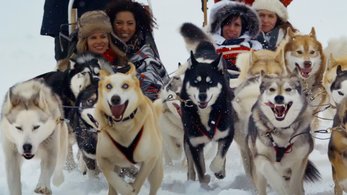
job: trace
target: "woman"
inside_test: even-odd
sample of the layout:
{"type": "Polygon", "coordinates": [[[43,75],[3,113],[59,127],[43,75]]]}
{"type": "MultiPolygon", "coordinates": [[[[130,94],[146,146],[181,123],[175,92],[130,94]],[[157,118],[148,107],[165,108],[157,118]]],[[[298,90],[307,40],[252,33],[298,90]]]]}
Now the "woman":
{"type": "Polygon", "coordinates": [[[113,29],[116,36],[114,36],[114,42],[122,48],[123,48],[131,62],[135,64],[141,83],[141,87],[146,96],[153,100],[157,98],[161,87],[167,83],[169,79],[167,72],[160,59],[156,47],[152,34],[155,23],[154,19],[148,9],[141,4],[130,0],[118,0],[108,6],[106,10],[107,13],[110,18],[113,25],[113,29]]]}
{"type": "Polygon", "coordinates": [[[252,39],[258,35],[259,31],[259,19],[256,12],[248,6],[242,3],[235,2],[231,1],[220,1],[214,5],[211,9],[210,16],[210,21],[209,30],[217,46],[217,52],[222,53],[224,58],[228,61],[228,70],[237,70],[235,63],[236,58],[239,53],[246,52],[250,51],[252,49],[257,50],[262,49],[261,44],[257,41],[252,39]]]}
{"type": "MultiPolygon", "coordinates": [[[[88,52],[100,55],[106,59],[109,63],[115,66],[118,65],[122,65],[126,63],[126,55],[112,43],[111,38],[112,26],[109,18],[104,11],[99,10],[97,11],[89,11],[85,13],[79,18],[78,23],[78,40],[76,46],[76,50],[77,54],[88,52]]],[[[58,64],[58,69],[63,71],[70,67],[67,59],[62,63],[58,64]]],[[[73,54],[68,58],[70,59],[75,57],[75,54],[73,54]]]]}
{"type": "Polygon", "coordinates": [[[285,0],[279,1],[281,0],[255,0],[252,6],[258,12],[261,22],[261,32],[256,39],[262,44],[264,49],[274,50],[278,47],[282,40],[284,40],[288,27],[295,31],[293,27],[288,21],[288,14],[286,6],[292,1],[285,0]]]}

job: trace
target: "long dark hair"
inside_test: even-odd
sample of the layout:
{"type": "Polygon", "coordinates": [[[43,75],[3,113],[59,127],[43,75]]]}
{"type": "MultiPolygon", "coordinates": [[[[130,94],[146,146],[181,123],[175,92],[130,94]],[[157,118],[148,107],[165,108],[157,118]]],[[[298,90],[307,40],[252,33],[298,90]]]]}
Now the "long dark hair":
{"type": "Polygon", "coordinates": [[[151,33],[153,32],[153,28],[157,25],[154,18],[149,10],[149,8],[137,2],[130,0],[112,0],[108,5],[105,11],[110,18],[111,24],[113,25],[115,20],[116,14],[117,14],[122,11],[127,11],[132,12],[134,16],[136,21],[136,32],[141,31],[144,33],[151,33]]]}

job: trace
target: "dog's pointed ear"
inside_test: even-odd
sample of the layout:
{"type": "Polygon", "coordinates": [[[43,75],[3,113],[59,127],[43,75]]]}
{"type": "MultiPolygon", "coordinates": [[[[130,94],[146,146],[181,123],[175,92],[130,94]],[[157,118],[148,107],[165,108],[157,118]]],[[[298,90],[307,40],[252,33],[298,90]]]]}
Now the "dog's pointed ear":
{"type": "Polygon", "coordinates": [[[188,67],[186,68],[190,69],[193,65],[198,64],[198,62],[195,58],[193,51],[191,51],[190,54],[190,63],[188,63],[188,67]]]}
{"type": "Polygon", "coordinates": [[[329,70],[336,64],[336,61],[332,53],[330,53],[330,55],[326,62],[327,66],[326,64],[326,69],[329,70]]]}
{"type": "Polygon", "coordinates": [[[253,51],[252,50],[250,57],[251,55],[250,59],[251,57],[250,62],[252,64],[254,64],[258,59],[258,58],[257,54],[253,51]]]}
{"type": "Polygon", "coordinates": [[[77,63],[76,62],[75,60],[71,59],[69,59],[70,69],[74,69],[77,67],[75,67],[77,63]]]}
{"type": "Polygon", "coordinates": [[[293,31],[292,28],[288,27],[287,30],[287,35],[291,40],[295,35],[293,31]]]}
{"type": "Polygon", "coordinates": [[[111,74],[107,71],[103,69],[101,69],[99,73],[99,75],[100,79],[106,78],[105,77],[110,75],[111,74]]]}
{"type": "Polygon", "coordinates": [[[275,62],[276,61],[281,64],[283,64],[284,60],[284,54],[283,49],[280,49],[277,53],[275,58],[275,62]]]}
{"type": "Polygon", "coordinates": [[[223,54],[219,54],[219,55],[212,64],[216,65],[216,66],[218,70],[219,71],[225,72],[223,71],[225,70],[224,65],[225,65],[223,56],[221,55],[223,54]]]}
{"type": "Polygon", "coordinates": [[[338,77],[339,76],[343,74],[342,68],[341,65],[338,65],[336,69],[336,73],[338,77]]]}
{"type": "Polygon", "coordinates": [[[128,64],[130,67],[129,71],[126,73],[129,75],[136,76],[137,70],[136,72],[136,68],[134,64],[130,62],[128,62],[128,64]]]}
{"type": "Polygon", "coordinates": [[[315,29],[313,26],[311,29],[311,33],[310,31],[309,36],[314,37],[312,38],[316,39],[316,34],[315,29]]]}

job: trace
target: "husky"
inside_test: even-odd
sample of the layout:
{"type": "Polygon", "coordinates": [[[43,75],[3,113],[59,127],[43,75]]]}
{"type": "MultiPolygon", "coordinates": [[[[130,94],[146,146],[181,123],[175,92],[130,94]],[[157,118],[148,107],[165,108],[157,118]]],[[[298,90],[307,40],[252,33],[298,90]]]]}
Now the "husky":
{"type": "MultiPolygon", "coordinates": [[[[75,108],[76,99],[80,92],[86,88],[93,83],[97,82],[100,70],[104,69],[108,71],[112,71],[111,65],[105,60],[101,56],[88,52],[84,52],[86,53],[79,54],[74,61],[71,61],[70,69],[63,72],[59,71],[54,71],[42,74],[33,79],[43,79],[48,86],[58,95],[62,102],[64,109],[65,118],[67,121],[71,121],[75,108]]],[[[71,170],[77,167],[73,157],[72,145],[75,143],[75,138],[74,131],[69,124],[69,149],[68,158],[66,164],[66,169],[71,170]]]]}
{"type": "Polygon", "coordinates": [[[307,106],[307,100],[302,91],[302,86],[299,78],[294,74],[289,76],[274,77],[268,76],[263,76],[260,88],[260,95],[258,100],[252,109],[252,114],[249,121],[247,140],[252,160],[252,179],[258,194],[265,195],[268,183],[277,194],[290,195],[294,194],[299,195],[304,195],[303,183],[305,178],[311,181],[317,180],[320,176],[318,171],[308,159],[308,155],[313,151],[313,140],[310,134],[310,123],[312,116],[312,111],[311,107],[307,106]]]}
{"type": "Polygon", "coordinates": [[[158,122],[162,109],[162,101],[159,99],[153,102],[149,98],[145,96],[141,90],[139,81],[136,77],[136,69],[134,65],[129,63],[131,68],[127,74],[121,73],[109,74],[105,71],[100,71],[100,80],[98,86],[98,99],[96,104],[95,115],[99,125],[99,129],[96,152],[96,157],[98,164],[106,179],[109,185],[109,194],[117,194],[117,191],[123,194],[138,194],[147,177],[150,184],[150,195],[156,194],[161,184],[163,177],[163,165],[162,158],[163,148],[162,137],[158,122]],[[113,170],[125,167],[129,167],[135,164],[139,165],[140,169],[136,176],[135,180],[131,185],[125,181],[113,170]]]}
{"type": "Polygon", "coordinates": [[[99,172],[96,162],[96,158],[95,153],[96,153],[97,133],[98,123],[95,118],[95,107],[97,100],[97,83],[92,84],[82,91],[81,91],[76,100],[76,105],[79,109],[75,109],[70,124],[74,130],[77,143],[79,150],[78,156],[80,168],[83,174],[88,174],[88,176],[97,176],[99,172]]]}
{"type": "Polygon", "coordinates": [[[262,74],[270,76],[278,76],[285,75],[286,71],[282,49],[278,52],[267,50],[259,50],[246,53],[240,54],[237,59],[236,65],[240,68],[240,75],[237,82],[239,82],[234,90],[235,97],[232,101],[232,105],[236,112],[237,117],[235,121],[235,134],[234,138],[238,145],[240,150],[243,162],[244,167],[246,174],[250,176],[250,166],[251,164],[247,149],[247,144],[245,140],[247,133],[247,128],[249,116],[251,115],[251,110],[256,101],[257,101],[260,94],[259,85],[260,87],[260,75],[262,74]]]}
{"type": "Polygon", "coordinates": [[[195,180],[197,171],[199,181],[202,185],[207,187],[210,180],[210,176],[206,174],[204,151],[204,146],[208,143],[212,141],[218,142],[218,148],[217,153],[211,163],[210,168],[219,180],[225,177],[226,154],[232,142],[234,134],[233,119],[233,111],[231,104],[232,93],[229,87],[228,75],[223,58],[215,52],[215,49],[212,43],[208,41],[207,36],[201,29],[190,23],[186,23],[181,26],[180,31],[186,42],[188,48],[192,45],[196,45],[191,53],[189,62],[184,74],[184,78],[180,95],[181,101],[182,121],[184,128],[184,148],[188,164],[188,180],[195,180]]]}
{"type": "Polygon", "coordinates": [[[345,153],[347,152],[347,129],[346,131],[347,125],[346,117],[347,111],[346,113],[347,107],[347,99],[345,96],[341,101],[337,110],[337,114],[338,121],[331,130],[331,135],[329,143],[328,151],[328,155],[332,168],[332,176],[335,185],[334,190],[334,195],[341,195],[345,192],[347,192],[347,172],[346,157],[345,153]]]}
{"type": "MultiPolygon", "coordinates": [[[[297,69],[298,75],[301,79],[303,90],[309,101],[307,102],[315,109],[315,113],[319,112],[325,104],[327,104],[329,99],[326,91],[322,83],[323,81],[323,75],[326,68],[325,55],[324,55],[321,43],[317,39],[315,30],[313,26],[311,31],[308,35],[297,34],[299,33],[294,34],[292,30],[288,28],[287,36],[287,41],[284,46],[284,50],[286,63],[289,73],[293,73],[297,69]]],[[[317,129],[318,124],[317,117],[315,117],[312,123],[313,127],[317,129]]]]}
{"type": "Polygon", "coordinates": [[[34,191],[41,194],[52,194],[50,183],[53,174],[53,184],[59,186],[64,180],[63,169],[67,154],[68,134],[67,126],[64,120],[64,115],[60,98],[47,86],[40,80],[29,80],[15,85],[9,89],[6,95],[2,106],[0,126],[2,133],[2,144],[4,153],[7,177],[7,181],[9,189],[11,195],[18,195],[22,194],[21,185],[21,165],[23,158],[27,160],[37,157],[41,159],[41,174],[37,185],[34,191]]]}
{"type": "Polygon", "coordinates": [[[179,76],[173,76],[167,84],[163,88],[160,93],[160,98],[163,102],[163,112],[160,118],[159,124],[162,131],[164,152],[165,163],[168,165],[172,165],[174,161],[181,160],[183,156],[183,136],[184,132],[181,117],[181,107],[180,103],[179,94],[181,90],[182,82],[182,78],[179,76]]]}

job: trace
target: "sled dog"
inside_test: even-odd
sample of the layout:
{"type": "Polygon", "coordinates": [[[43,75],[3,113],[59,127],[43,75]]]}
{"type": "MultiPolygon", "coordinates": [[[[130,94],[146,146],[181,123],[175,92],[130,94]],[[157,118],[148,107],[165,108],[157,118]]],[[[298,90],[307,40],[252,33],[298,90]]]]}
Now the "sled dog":
{"type": "Polygon", "coordinates": [[[237,59],[237,66],[240,67],[240,74],[239,78],[241,81],[234,90],[235,97],[232,101],[232,105],[236,112],[237,116],[237,120],[235,120],[235,133],[234,138],[238,145],[241,153],[244,167],[247,175],[250,175],[250,166],[251,162],[247,150],[247,144],[245,140],[247,132],[248,119],[251,114],[251,110],[253,106],[257,100],[260,94],[259,85],[260,87],[260,74],[276,76],[280,76],[286,74],[286,70],[285,66],[283,53],[282,51],[276,52],[268,50],[259,50],[257,51],[253,51],[248,53],[240,54],[237,59]]]}
{"type": "Polygon", "coordinates": [[[320,107],[324,104],[328,103],[328,98],[327,93],[325,89],[322,84],[323,79],[323,75],[326,67],[325,57],[323,51],[321,43],[317,40],[315,30],[312,26],[311,32],[306,35],[298,34],[294,34],[292,30],[288,27],[287,37],[288,35],[288,41],[285,45],[284,48],[286,63],[289,73],[292,73],[296,70],[298,70],[298,76],[301,78],[303,90],[307,97],[311,106],[315,108],[315,111],[318,111],[320,107]]]}
{"type": "Polygon", "coordinates": [[[2,145],[4,152],[8,187],[11,195],[18,195],[22,194],[21,185],[21,165],[23,158],[27,160],[37,157],[41,159],[41,174],[37,185],[34,191],[41,194],[52,194],[50,183],[53,174],[53,184],[59,186],[64,180],[63,169],[67,153],[68,133],[67,126],[64,121],[64,117],[61,102],[58,96],[53,93],[51,89],[39,80],[31,80],[25,82],[19,83],[10,88],[6,95],[4,102],[2,106],[0,126],[2,135],[2,145]]]}
{"type": "MultiPolygon", "coordinates": [[[[69,120],[73,120],[71,117],[73,112],[75,108],[76,99],[80,92],[93,83],[97,82],[99,78],[99,73],[102,68],[108,71],[112,71],[110,64],[100,56],[92,53],[87,52],[77,55],[75,61],[71,62],[70,69],[63,72],[59,71],[54,71],[42,74],[36,77],[36,79],[43,79],[46,83],[60,98],[62,102],[64,109],[65,119],[69,120]]],[[[69,147],[67,160],[66,164],[66,168],[69,170],[75,169],[76,165],[73,156],[72,146],[75,142],[74,128],[73,130],[69,124],[69,147]]]]}
{"type": "Polygon", "coordinates": [[[229,87],[228,74],[225,67],[223,59],[220,55],[216,54],[213,44],[207,40],[206,36],[202,30],[190,23],[186,23],[181,26],[180,31],[186,42],[188,48],[192,45],[197,45],[191,53],[189,62],[185,72],[180,96],[181,100],[182,120],[184,127],[184,148],[188,164],[188,180],[195,180],[197,171],[199,182],[205,186],[210,182],[210,176],[206,174],[204,151],[204,146],[208,143],[212,141],[218,142],[218,146],[217,153],[210,165],[210,168],[217,178],[221,179],[225,177],[226,154],[233,139],[234,134],[233,119],[233,111],[231,105],[232,92],[229,87]]]}
{"type": "Polygon", "coordinates": [[[339,122],[335,124],[335,125],[331,130],[331,135],[329,143],[328,154],[329,159],[332,166],[332,177],[335,183],[334,192],[335,195],[341,195],[345,192],[347,192],[347,173],[346,156],[344,155],[347,151],[347,129],[346,131],[347,125],[346,117],[347,103],[347,98],[343,98],[339,105],[337,109],[337,117],[339,122]]]}
{"type": "Polygon", "coordinates": [[[79,150],[79,160],[80,168],[83,174],[88,174],[88,176],[96,176],[99,172],[96,162],[96,153],[97,133],[98,123],[95,118],[95,107],[97,100],[97,88],[98,86],[97,83],[92,84],[82,91],[81,91],[76,100],[76,107],[79,109],[75,109],[70,124],[74,130],[77,143],[79,150]]]}
{"type": "Polygon", "coordinates": [[[307,106],[307,101],[302,91],[300,80],[294,75],[290,76],[274,77],[264,76],[260,86],[260,94],[259,99],[253,107],[248,129],[247,141],[251,152],[252,164],[252,179],[258,194],[265,195],[268,183],[277,194],[290,195],[294,194],[299,195],[304,195],[303,183],[305,178],[309,180],[314,181],[319,178],[319,172],[307,158],[313,149],[313,140],[310,134],[310,123],[312,116],[312,112],[311,108],[307,106]]]}
{"type": "Polygon", "coordinates": [[[109,185],[109,194],[117,194],[117,191],[123,194],[138,194],[146,178],[147,178],[150,184],[150,194],[155,195],[160,186],[163,178],[162,145],[162,138],[158,120],[162,111],[162,103],[160,99],[153,102],[142,93],[139,81],[136,77],[136,70],[134,65],[129,63],[131,67],[127,74],[117,73],[109,75],[106,71],[100,71],[100,79],[98,87],[98,99],[96,104],[95,115],[98,122],[100,131],[98,135],[96,155],[97,162],[109,185]],[[129,167],[135,164],[141,165],[133,184],[128,184],[114,172],[115,168],[129,167]]]}
{"type": "Polygon", "coordinates": [[[181,118],[181,107],[179,98],[179,94],[181,90],[182,82],[182,78],[179,76],[173,76],[170,80],[168,84],[164,86],[160,93],[160,98],[163,102],[163,112],[160,118],[159,123],[162,131],[165,163],[169,165],[172,164],[174,160],[181,160],[183,155],[182,156],[183,150],[183,134],[184,134],[182,121],[181,118]]]}

